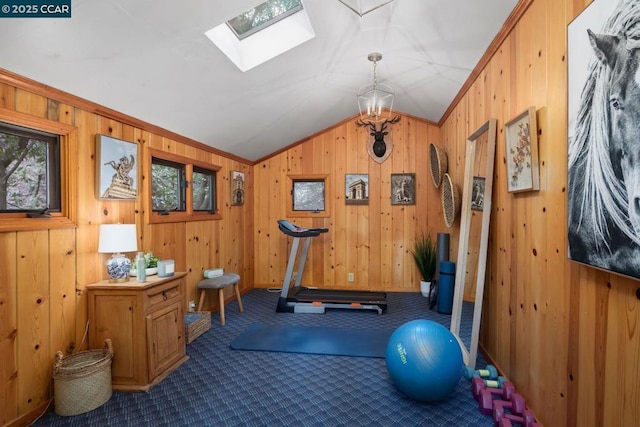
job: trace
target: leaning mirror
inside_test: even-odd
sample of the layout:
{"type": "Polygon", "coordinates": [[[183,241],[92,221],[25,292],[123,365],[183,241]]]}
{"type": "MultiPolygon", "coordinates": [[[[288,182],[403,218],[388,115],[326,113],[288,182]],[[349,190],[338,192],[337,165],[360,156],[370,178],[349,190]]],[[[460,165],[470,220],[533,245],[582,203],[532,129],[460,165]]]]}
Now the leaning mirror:
{"type": "Polygon", "coordinates": [[[454,297],[450,329],[457,338],[461,347],[465,364],[475,369],[485,280],[488,239],[490,219],[497,121],[491,118],[467,139],[465,159],[465,171],[462,189],[462,202],[454,297]],[[460,322],[471,323],[471,330],[464,328],[461,333],[460,322]]]}

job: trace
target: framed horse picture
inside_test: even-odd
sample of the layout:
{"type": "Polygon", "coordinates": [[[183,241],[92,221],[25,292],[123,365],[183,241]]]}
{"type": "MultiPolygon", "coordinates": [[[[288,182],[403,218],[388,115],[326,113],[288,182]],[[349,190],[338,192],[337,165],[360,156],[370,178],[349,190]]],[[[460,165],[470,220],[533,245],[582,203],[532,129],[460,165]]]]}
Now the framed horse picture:
{"type": "Polygon", "coordinates": [[[401,174],[391,174],[391,205],[415,205],[415,199],[416,191],[415,174],[411,173],[405,173],[401,174]]]}
{"type": "Polygon", "coordinates": [[[483,211],[484,209],[485,180],[485,177],[473,176],[471,201],[470,206],[472,210],[483,211]]]}
{"type": "Polygon", "coordinates": [[[637,141],[640,136],[640,90],[638,76],[640,60],[640,2],[628,0],[595,0],[568,25],[568,258],[574,261],[635,278],[640,278],[640,146],[637,141]]]}

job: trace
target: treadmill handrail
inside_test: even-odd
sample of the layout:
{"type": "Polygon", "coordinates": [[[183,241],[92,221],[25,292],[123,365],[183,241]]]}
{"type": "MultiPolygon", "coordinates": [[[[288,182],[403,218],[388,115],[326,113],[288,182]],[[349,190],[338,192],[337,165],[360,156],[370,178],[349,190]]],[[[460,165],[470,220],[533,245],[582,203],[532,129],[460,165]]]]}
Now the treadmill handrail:
{"type": "Polygon", "coordinates": [[[289,236],[294,237],[314,237],[318,236],[322,233],[328,232],[328,228],[310,228],[300,227],[285,220],[277,220],[280,231],[289,236]]]}

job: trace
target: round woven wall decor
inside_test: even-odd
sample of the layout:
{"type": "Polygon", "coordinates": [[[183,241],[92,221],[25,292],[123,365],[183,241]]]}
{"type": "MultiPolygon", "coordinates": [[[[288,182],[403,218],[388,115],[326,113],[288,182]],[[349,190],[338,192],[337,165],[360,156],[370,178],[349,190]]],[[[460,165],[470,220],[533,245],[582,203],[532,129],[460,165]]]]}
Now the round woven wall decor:
{"type": "Polygon", "coordinates": [[[442,192],[441,190],[443,212],[446,226],[451,228],[460,210],[461,205],[460,202],[460,198],[458,186],[454,183],[448,173],[444,173],[442,183],[442,192]]]}
{"type": "Polygon", "coordinates": [[[435,145],[436,144],[431,143],[429,148],[430,164],[431,174],[433,182],[436,188],[439,188],[442,182],[443,176],[447,171],[448,167],[448,158],[446,152],[435,145]]]}

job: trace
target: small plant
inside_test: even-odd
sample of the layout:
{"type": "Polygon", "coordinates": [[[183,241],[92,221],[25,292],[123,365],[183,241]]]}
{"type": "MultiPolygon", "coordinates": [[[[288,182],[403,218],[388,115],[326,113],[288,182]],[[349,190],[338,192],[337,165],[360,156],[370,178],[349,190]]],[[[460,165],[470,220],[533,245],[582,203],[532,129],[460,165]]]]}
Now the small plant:
{"type": "MultiPolygon", "coordinates": [[[[153,268],[157,268],[157,264],[159,260],[159,258],[155,256],[152,252],[148,252],[144,254],[145,266],[146,269],[153,268]]],[[[131,259],[131,264],[130,271],[134,271],[137,269],[135,256],[131,259]]]]}
{"type": "Polygon", "coordinates": [[[422,233],[420,237],[415,242],[415,246],[412,252],[415,261],[424,282],[431,282],[435,273],[436,267],[436,247],[432,240],[430,233],[428,234],[422,233]]]}

